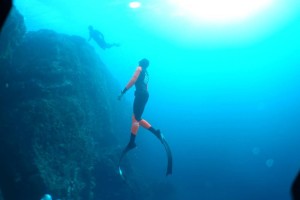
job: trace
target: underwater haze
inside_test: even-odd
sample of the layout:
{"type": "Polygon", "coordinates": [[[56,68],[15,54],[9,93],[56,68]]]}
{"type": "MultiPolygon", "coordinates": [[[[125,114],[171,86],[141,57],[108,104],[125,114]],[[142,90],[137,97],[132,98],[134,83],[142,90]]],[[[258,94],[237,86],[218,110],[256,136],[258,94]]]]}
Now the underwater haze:
{"type": "MultiPolygon", "coordinates": [[[[147,0],[139,1],[136,7],[125,0],[88,0],[84,1],[74,0],[15,0],[14,4],[24,17],[27,31],[33,31],[41,29],[51,29],[61,33],[80,36],[88,39],[88,26],[91,25],[103,33],[107,41],[120,43],[120,47],[102,50],[94,41],[90,41],[106,66],[120,85],[120,91],[127,84],[141,58],[147,58],[151,61],[148,71],[150,76],[149,87],[150,97],[143,116],[147,120],[156,128],[161,129],[172,150],[174,162],[173,176],[165,177],[166,157],[163,149],[156,139],[144,130],[140,130],[137,137],[137,148],[130,159],[136,169],[146,177],[142,180],[157,185],[156,200],[200,200],[291,200],[290,186],[300,167],[300,80],[300,3],[296,0],[281,0],[241,1],[233,0],[213,1],[147,0]]],[[[125,97],[124,101],[133,102],[133,88],[125,97]]],[[[128,123],[128,133],[128,137],[131,130],[128,123]]]]}

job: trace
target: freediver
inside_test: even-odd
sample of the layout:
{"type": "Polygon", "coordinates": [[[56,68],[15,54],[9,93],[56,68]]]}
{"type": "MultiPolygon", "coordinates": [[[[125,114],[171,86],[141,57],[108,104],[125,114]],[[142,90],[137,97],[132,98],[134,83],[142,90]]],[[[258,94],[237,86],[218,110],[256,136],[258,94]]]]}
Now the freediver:
{"type": "MultiPolygon", "coordinates": [[[[129,142],[123,151],[120,159],[120,163],[125,154],[132,149],[136,147],[135,141],[139,126],[141,126],[148,130],[156,136],[164,146],[167,153],[168,159],[168,163],[166,176],[172,174],[172,155],[169,147],[166,141],[161,133],[159,129],[153,128],[146,120],[142,119],[142,115],[149,97],[148,88],[149,75],[148,74],[147,69],[149,65],[149,60],[145,59],[140,60],[138,64],[139,64],[133,76],[128,83],[119,96],[118,98],[120,101],[122,97],[134,84],[136,89],[135,92],[135,96],[133,106],[133,112],[131,130],[130,138],[129,142]]],[[[121,170],[119,167],[120,174],[123,175],[121,170]]]]}
{"type": "Polygon", "coordinates": [[[90,41],[92,39],[97,43],[99,47],[100,47],[104,50],[108,48],[115,47],[113,46],[118,47],[121,46],[117,43],[107,43],[104,38],[104,35],[99,31],[93,28],[94,27],[90,25],[88,28],[89,30],[89,37],[88,41],[90,41]]]}

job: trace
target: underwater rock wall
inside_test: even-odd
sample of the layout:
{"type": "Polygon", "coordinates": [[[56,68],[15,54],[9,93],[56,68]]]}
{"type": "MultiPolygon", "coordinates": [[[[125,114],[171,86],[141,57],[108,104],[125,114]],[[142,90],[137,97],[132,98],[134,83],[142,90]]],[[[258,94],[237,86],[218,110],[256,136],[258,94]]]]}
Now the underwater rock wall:
{"type": "Polygon", "coordinates": [[[91,200],[95,199],[110,200],[143,198],[140,192],[142,188],[136,187],[133,193],[134,178],[129,184],[124,182],[117,173],[118,158],[125,143],[120,138],[127,134],[130,117],[127,104],[116,99],[120,89],[92,47],[82,37],[60,34],[51,30],[41,30],[33,32],[26,32],[23,17],[14,8],[0,36],[0,143],[0,157],[1,161],[0,172],[0,190],[5,200],[38,199],[45,193],[53,194],[54,199],[91,200]]]}
{"type": "Polygon", "coordinates": [[[0,53],[1,51],[0,58],[0,66],[4,66],[3,60],[4,61],[6,61],[10,58],[8,57],[13,55],[13,51],[22,41],[22,39],[26,31],[26,28],[24,23],[24,19],[22,15],[14,9],[12,9],[9,16],[6,21],[2,31],[0,31],[1,42],[0,43],[0,53]]]}

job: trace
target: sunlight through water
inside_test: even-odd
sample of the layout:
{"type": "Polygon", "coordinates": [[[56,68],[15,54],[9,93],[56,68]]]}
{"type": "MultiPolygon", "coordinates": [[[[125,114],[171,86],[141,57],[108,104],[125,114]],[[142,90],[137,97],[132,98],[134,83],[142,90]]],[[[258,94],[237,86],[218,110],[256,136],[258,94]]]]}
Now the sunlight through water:
{"type": "Polygon", "coordinates": [[[130,2],[129,5],[129,7],[135,9],[135,8],[139,8],[141,5],[141,3],[136,1],[132,2],[130,2]]]}
{"type": "Polygon", "coordinates": [[[170,0],[170,4],[175,7],[175,15],[186,17],[193,21],[198,21],[206,23],[215,24],[228,24],[240,22],[247,19],[256,14],[263,11],[272,5],[272,0],[209,0],[211,1],[203,0],[170,0]]]}

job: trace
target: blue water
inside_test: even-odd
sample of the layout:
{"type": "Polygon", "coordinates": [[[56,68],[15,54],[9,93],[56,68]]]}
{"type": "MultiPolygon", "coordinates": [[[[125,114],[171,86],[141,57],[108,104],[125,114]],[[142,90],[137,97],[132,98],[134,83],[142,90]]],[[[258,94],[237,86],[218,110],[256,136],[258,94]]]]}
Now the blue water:
{"type": "MultiPolygon", "coordinates": [[[[91,42],[113,75],[123,88],[136,68],[138,60],[146,56],[150,61],[149,73],[150,77],[149,89],[150,98],[143,117],[154,126],[162,130],[173,151],[174,163],[173,176],[165,178],[166,158],[162,148],[155,138],[142,129],[137,137],[138,148],[132,158],[137,169],[145,175],[143,181],[155,184],[160,188],[171,184],[170,194],[166,196],[162,193],[155,199],[224,200],[285,200],[290,199],[290,185],[300,166],[300,134],[300,84],[299,79],[300,67],[300,7],[299,2],[290,0],[285,1],[273,0],[271,6],[239,22],[220,24],[216,22],[209,24],[199,21],[190,21],[183,16],[173,16],[169,1],[155,1],[143,0],[141,8],[131,9],[128,5],[129,1],[108,0],[104,1],[95,1],[16,0],[15,5],[24,16],[28,30],[37,30],[42,28],[53,29],[58,32],[79,35],[88,39],[88,26],[92,25],[103,32],[107,41],[121,43],[121,47],[108,49],[104,51],[91,42]]],[[[133,91],[129,91],[124,100],[133,101],[133,91]]]]}

